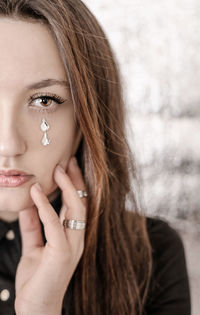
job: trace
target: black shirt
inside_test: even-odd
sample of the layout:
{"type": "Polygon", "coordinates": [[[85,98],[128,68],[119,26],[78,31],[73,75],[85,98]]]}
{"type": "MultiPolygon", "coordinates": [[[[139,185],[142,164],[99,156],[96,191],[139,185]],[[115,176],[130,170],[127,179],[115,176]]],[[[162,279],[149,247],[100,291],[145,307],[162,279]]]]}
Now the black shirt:
{"type": "Polygon", "coordinates": [[[153,272],[149,295],[146,307],[146,314],[155,315],[191,315],[191,307],[189,283],[187,268],[186,264],[184,247],[180,235],[165,221],[158,219],[147,218],[147,228],[153,251],[153,272]]]}
{"type": "MultiPolygon", "coordinates": [[[[150,288],[145,310],[147,315],[191,315],[189,284],[185,258],[184,248],[179,234],[166,222],[157,218],[147,218],[147,229],[152,247],[153,253],[153,270],[150,288]]],[[[10,223],[0,220],[0,315],[14,315],[15,285],[15,277],[17,266],[19,262],[21,254],[21,238],[19,228],[18,220],[10,223]]],[[[51,204],[58,214],[61,206],[61,199],[59,195],[51,204]]],[[[44,238],[44,229],[43,231],[43,236],[44,238]]]]}

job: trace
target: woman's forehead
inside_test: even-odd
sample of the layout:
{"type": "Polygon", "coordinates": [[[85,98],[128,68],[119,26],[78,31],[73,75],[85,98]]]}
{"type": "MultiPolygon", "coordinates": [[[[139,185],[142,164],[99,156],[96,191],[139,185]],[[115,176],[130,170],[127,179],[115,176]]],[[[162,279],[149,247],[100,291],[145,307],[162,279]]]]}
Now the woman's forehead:
{"type": "Polygon", "coordinates": [[[44,78],[55,78],[55,72],[57,78],[65,78],[65,73],[61,57],[60,56],[58,48],[47,26],[43,25],[40,23],[32,23],[25,21],[0,18],[0,70],[1,68],[0,76],[0,80],[9,79],[9,81],[14,81],[16,77],[18,82],[20,75],[23,79],[25,77],[36,76],[31,82],[36,80],[37,82],[36,77],[44,78]]]}

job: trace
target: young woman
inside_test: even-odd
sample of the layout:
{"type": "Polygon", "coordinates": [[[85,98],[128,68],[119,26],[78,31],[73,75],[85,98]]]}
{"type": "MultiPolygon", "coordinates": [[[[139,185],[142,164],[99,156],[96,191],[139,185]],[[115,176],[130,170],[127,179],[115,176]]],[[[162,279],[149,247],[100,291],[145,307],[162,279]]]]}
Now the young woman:
{"type": "Polygon", "coordinates": [[[156,219],[145,218],[139,211],[132,185],[136,177],[136,171],[126,139],[124,131],[125,120],[119,75],[110,46],[102,30],[94,17],[80,0],[0,0],[0,176],[0,315],[7,315],[59,315],[63,314],[88,315],[112,314],[116,315],[135,314],[190,315],[190,298],[187,271],[183,246],[180,237],[166,222],[156,219]]]}

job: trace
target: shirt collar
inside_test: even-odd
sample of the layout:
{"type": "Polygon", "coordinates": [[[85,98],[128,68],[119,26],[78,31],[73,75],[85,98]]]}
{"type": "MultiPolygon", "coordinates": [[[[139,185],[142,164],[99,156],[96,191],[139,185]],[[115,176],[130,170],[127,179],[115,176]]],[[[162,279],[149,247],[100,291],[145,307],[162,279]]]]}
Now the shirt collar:
{"type": "Polygon", "coordinates": [[[16,234],[16,230],[17,232],[19,228],[19,224],[18,219],[12,222],[7,222],[0,219],[0,240],[6,235],[9,230],[11,230],[15,231],[16,234]]]}
{"type": "Polygon", "coordinates": [[[3,238],[8,231],[9,229],[7,225],[7,222],[6,222],[2,220],[0,220],[0,240],[3,238]]]}

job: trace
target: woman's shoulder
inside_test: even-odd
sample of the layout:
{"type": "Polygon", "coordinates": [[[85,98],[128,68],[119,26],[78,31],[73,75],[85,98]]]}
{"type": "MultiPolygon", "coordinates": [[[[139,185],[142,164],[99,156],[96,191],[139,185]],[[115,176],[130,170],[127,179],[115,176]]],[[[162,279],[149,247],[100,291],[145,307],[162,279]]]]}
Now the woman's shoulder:
{"type": "MultiPolygon", "coordinates": [[[[154,263],[158,263],[158,260],[162,257],[164,259],[172,257],[177,257],[179,253],[179,259],[185,261],[185,252],[183,243],[182,238],[180,234],[171,224],[167,219],[161,218],[157,216],[153,217],[147,216],[145,218],[146,223],[146,227],[149,239],[152,249],[152,254],[154,258],[154,263]]],[[[132,212],[126,211],[126,220],[130,225],[134,220],[134,215],[132,212]]]]}
{"type": "MultiPolygon", "coordinates": [[[[161,250],[163,250],[163,245],[167,245],[166,246],[170,244],[174,247],[180,247],[178,248],[184,249],[181,236],[177,230],[173,227],[172,226],[170,222],[165,219],[158,216],[153,217],[147,216],[145,218],[147,231],[148,233],[149,239],[153,248],[155,248],[159,249],[161,245],[161,250]]],[[[135,221],[134,220],[134,213],[130,211],[125,211],[126,221],[130,223],[135,221]]]]}
{"type": "MultiPolygon", "coordinates": [[[[191,308],[189,284],[185,254],[184,245],[181,236],[177,230],[171,226],[170,222],[165,219],[158,217],[145,217],[147,233],[148,233],[152,254],[152,271],[150,285],[145,309],[146,313],[144,314],[167,315],[172,314],[191,315],[191,308]]],[[[127,213],[126,216],[128,221],[130,222],[134,221],[134,213],[127,213]]]]}
{"type": "Polygon", "coordinates": [[[175,314],[190,315],[191,309],[190,295],[188,273],[187,269],[184,245],[181,236],[177,230],[171,226],[171,225],[167,220],[156,217],[152,218],[147,216],[146,221],[146,226],[152,248],[153,266],[150,288],[147,303],[147,313],[156,314],[161,314],[156,312],[157,309],[164,314],[175,314]]]}
{"type": "Polygon", "coordinates": [[[174,248],[184,250],[184,248],[181,236],[177,230],[173,227],[171,225],[166,219],[158,217],[146,217],[146,224],[147,230],[151,244],[153,248],[153,249],[162,250],[162,252],[165,247],[169,250],[169,244],[171,249],[174,248]]]}

